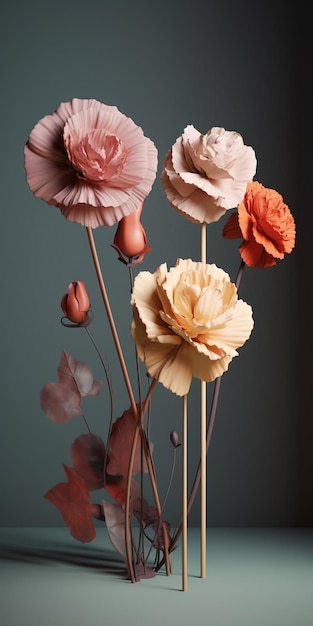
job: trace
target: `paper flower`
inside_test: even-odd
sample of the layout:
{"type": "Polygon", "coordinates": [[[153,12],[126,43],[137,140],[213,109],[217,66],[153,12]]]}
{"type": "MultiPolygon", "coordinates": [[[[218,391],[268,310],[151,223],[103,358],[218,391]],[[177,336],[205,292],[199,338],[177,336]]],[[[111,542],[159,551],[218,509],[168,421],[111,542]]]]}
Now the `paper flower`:
{"type": "Polygon", "coordinates": [[[223,229],[223,237],[231,239],[238,238],[244,238],[243,242],[239,247],[240,255],[247,266],[262,268],[275,265],[277,259],[283,259],[285,255],[293,250],[295,243],[296,228],[294,219],[288,207],[283,201],[282,196],[275,190],[266,188],[258,182],[249,183],[243,200],[239,204],[237,210],[230,216],[223,229]]]}
{"type": "Polygon", "coordinates": [[[240,134],[215,126],[204,135],[189,124],[165,156],[161,178],[168,200],[173,207],[190,220],[194,222],[209,223],[217,221],[228,209],[235,208],[242,199],[245,192],[247,183],[252,180],[256,170],[256,159],[254,150],[249,146],[245,145],[240,134]]]}
{"type": "Polygon", "coordinates": [[[71,321],[75,323],[80,323],[86,320],[90,306],[90,302],[84,283],[81,281],[72,281],[69,285],[67,294],[64,294],[61,300],[61,308],[65,316],[71,321]]]}
{"type": "Polygon", "coordinates": [[[193,376],[207,382],[213,381],[228,369],[229,362],[238,354],[236,349],[244,344],[249,337],[253,327],[252,310],[248,304],[238,299],[236,287],[225,272],[213,264],[206,264],[189,260],[178,259],[175,266],[168,271],[165,263],[160,266],[154,274],[144,271],[139,273],[135,280],[131,300],[133,307],[132,336],[135,341],[139,358],[145,363],[148,373],[177,395],[182,396],[188,393],[193,376]]]}
{"type": "Polygon", "coordinates": [[[139,262],[143,260],[145,253],[152,249],[147,244],[147,239],[145,231],[140,221],[140,217],[143,209],[143,203],[141,203],[136,211],[120,220],[115,235],[112,247],[116,249],[121,260],[127,263],[127,258],[132,260],[132,264],[136,263],[136,257],[139,262]]]}
{"type": "Polygon", "coordinates": [[[150,191],[156,175],[157,163],[157,151],[152,141],[144,136],[142,129],[115,107],[103,104],[93,99],[81,99],[75,98],[69,102],[61,103],[54,113],[46,116],[37,123],[31,132],[24,150],[27,183],[34,195],[49,204],[58,207],[67,220],[92,228],[104,225],[110,226],[135,211],[150,191]]]}
{"type": "MultiPolygon", "coordinates": [[[[126,411],[120,410],[117,418],[110,372],[98,346],[88,327],[93,318],[88,295],[83,281],[72,281],[61,301],[63,326],[84,329],[96,353],[106,381],[108,406],[103,411],[106,437],[96,435],[85,411],[85,398],[98,396],[103,386],[85,363],[63,350],[57,372],[57,381],[43,385],[40,392],[40,405],[44,414],[55,424],[65,424],[75,415],[88,432],[77,436],[69,449],[72,467],[63,464],[67,481],[56,484],[45,496],[60,512],[73,537],[82,542],[92,541],[96,535],[92,517],[104,523],[112,545],[125,562],[131,583],[153,576],[164,564],[167,576],[171,573],[170,555],[175,549],[179,536],[183,533],[183,562],[186,555],[187,516],[194,501],[204,466],[203,452],[209,448],[223,374],[250,336],[254,325],[251,306],[238,297],[244,266],[267,267],[291,252],[295,244],[295,223],[280,194],[253,181],[257,164],[254,149],[245,145],[241,134],[215,126],[204,135],[189,124],[164,157],[161,179],[169,203],[191,222],[201,225],[200,261],[178,258],[174,267],[168,268],[164,261],[154,272],[141,271],[134,277],[132,266],[141,263],[149,248],[145,231],[140,221],[143,205],[156,177],[157,149],[134,122],[115,107],[92,100],[73,98],[39,121],[29,135],[24,151],[27,182],[34,195],[43,201],[60,209],[65,218],[86,227],[90,250],[108,324],[128,399],[126,411]],[[135,376],[130,376],[112,311],[92,231],[95,227],[117,224],[112,246],[128,269],[130,300],[132,310],[131,335],[135,343],[135,376]],[[152,428],[152,398],[158,383],[183,399],[179,411],[182,415],[182,435],[169,427],[165,448],[171,455],[166,488],[160,500],[154,447],[150,439],[152,428]],[[202,383],[200,390],[201,439],[196,473],[188,497],[185,491],[187,472],[187,396],[194,377],[207,384],[214,381],[211,408],[207,415],[202,383]],[[203,261],[206,256],[205,227],[233,208],[223,231],[224,238],[241,238],[239,268],[235,284],[223,269],[203,261]],[[178,528],[164,519],[180,447],[182,454],[182,509],[178,528]],[[107,498],[93,503],[98,491],[105,491],[107,498]],[[141,375],[149,379],[145,386],[141,375]]],[[[203,537],[206,521],[201,514],[201,555],[206,553],[203,537]]],[[[202,511],[206,510],[205,493],[203,488],[200,494],[202,511]]],[[[105,270],[110,274],[112,269],[109,261],[104,261],[105,270]]],[[[118,278],[111,286],[120,288],[122,284],[118,278]]],[[[187,572],[183,566],[183,591],[187,572]]]]}

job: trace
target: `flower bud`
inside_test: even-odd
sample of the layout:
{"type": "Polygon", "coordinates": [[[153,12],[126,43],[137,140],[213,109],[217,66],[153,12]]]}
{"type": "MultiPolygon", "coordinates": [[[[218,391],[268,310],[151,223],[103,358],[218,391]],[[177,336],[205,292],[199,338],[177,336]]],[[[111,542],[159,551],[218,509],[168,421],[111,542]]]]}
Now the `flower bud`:
{"type": "Polygon", "coordinates": [[[68,288],[68,293],[63,295],[61,302],[61,308],[65,316],[72,322],[77,323],[81,323],[86,319],[90,306],[88,295],[84,283],[81,281],[73,281],[68,288]]]}
{"type": "Polygon", "coordinates": [[[143,251],[147,241],[145,232],[140,222],[140,217],[143,206],[141,202],[137,210],[129,215],[122,218],[119,223],[114,238],[114,247],[118,248],[121,253],[126,257],[131,258],[140,255],[143,251]]]}
{"type": "Polygon", "coordinates": [[[176,431],[171,431],[170,436],[170,440],[174,448],[176,448],[180,446],[178,434],[176,431]]]}

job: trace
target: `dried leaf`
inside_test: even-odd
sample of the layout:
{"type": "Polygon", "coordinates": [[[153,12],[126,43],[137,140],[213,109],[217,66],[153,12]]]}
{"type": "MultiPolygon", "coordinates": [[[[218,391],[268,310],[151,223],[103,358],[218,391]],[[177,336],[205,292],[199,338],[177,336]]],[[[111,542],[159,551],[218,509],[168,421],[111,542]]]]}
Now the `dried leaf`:
{"type": "Polygon", "coordinates": [[[123,558],[126,562],[125,532],[125,514],[123,508],[117,504],[113,504],[103,500],[103,505],[105,520],[107,528],[110,541],[114,548],[123,558]]]}
{"type": "Polygon", "coordinates": [[[157,510],[154,506],[150,506],[145,499],[139,497],[134,500],[133,507],[133,514],[140,523],[143,528],[151,527],[154,533],[152,539],[151,537],[152,545],[157,549],[164,550],[164,537],[168,546],[171,540],[170,531],[170,524],[167,522],[162,520],[158,515],[157,510]]]}
{"type": "Polygon", "coordinates": [[[91,504],[90,511],[91,509],[91,515],[95,518],[101,521],[104,521],[104,515],[103,506],[102,508],[100,504],[91,504]]]}
{"type": "Polygon", "coordinates": [[[100,381],[94,381],[92,373],[89,367],[82,361],[77,361],[63,349],[58,369],[58,382],[64,384],[73,390],[77,389],[82,397],[90,395],[96,395],[100,392],[103,383],[100,381]]]}
{"type": "Polygon", "coordinates": [[[40,404],[41,408],[47,417],[52,421],[56,423],[65,423],[73,417],[82,414],[81,407],[81,397],[79,393],[59,383],[48,383],[41,389],[40,396],[40,404]]]}
{"type": "Polygon", "coordinates": [[[70,450],[71,461],[73,466],[85,481],[87,489],[90,491],[100,489],[104,486],[104,468],[105,446],[103,440],[98,436],[92,433],[81,435],[72,443],[70,450]]]}
{"type": "Polygon", "coordinates": [[[83,396],[94,396],[99,394],[103,385],[102,381],[94,380],[90,369],[81,361],[77,361],[63,350],[58,368],[58,383],[47,383],[41,390],[40,395],[40,404],[43,411],[49,419],[56,423],[64,423],[76,415],[82,415],[81,406],[83,396]]]}
{"type": "MultiPolygon", "coordinates": [[[[121,505],[125,504],[127,482],[126,478],[122,476],[118,475],[113,476],[107,474],[106,476],[105,489],[116,502],[121,505]]],[[[131,482],[131,501],[137,497],[139,492],[139,486],[133,479],[131,482]]]]}
{"type": "Polygon", "coordinates": [[[90,502],[89,494],[86,488],[85,482],[73,468],[63,465],[68,481],[67,483],[59,483],[46,493],[44,497],[57,507],[70,531],[71,535],[76,539],[84,543],[92,541],[96,535],[92,520],[92,512],[93,506],[90,502]]]}
{"type": "MultiPolygon", "coordinates": [[[[109,441],[111,449],[110,454],[110,460],[107,467],[107,473],[113,475],[120,474],[127,476],[128,472],[130,457],[136,426],[136,420],[131,409],[127,409],[113,424],[109,441]]],[[[141,461],[143,471],[147,474],[147,467],[144,455],[141,452],[141,439],[138,437],[134,459],[132,475],[138,474],[141,470],[141,461]]],[[[151,453],[154,445],[150,444],[151,453]]]]}

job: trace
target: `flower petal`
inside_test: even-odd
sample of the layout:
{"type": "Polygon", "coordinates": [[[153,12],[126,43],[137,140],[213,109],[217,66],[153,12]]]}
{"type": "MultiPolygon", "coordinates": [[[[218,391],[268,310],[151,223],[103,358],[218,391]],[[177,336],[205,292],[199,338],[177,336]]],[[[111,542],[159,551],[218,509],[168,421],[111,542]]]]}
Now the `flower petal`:
{"type": "Polygon", "coordinates": [[[177,395],[184,395],[188,393],[193,375],[205,381],[212,381],[226,371],[232,358],[237,355],[237,348],[243,345],[250,335],[253,327],[252,309],[249,305],[238,299],[236,287],[231,281],[227,273],[213,264],[207,264],[186,259],[178,259],[175,266],[167,270],[166,264],[162,264],[153,275],[148,272],[140,272],[135,279],[132,293],[133,317],[131,328],[131,333],[136,345],[138,356],[145,363],[148,373],[177,395]]]}
{"type": "Polygon", "coordinates": [[[39,121],[31,132],[24,150],[24,159],[27,182],[34,195],[49,204],[58,207],[68,220],[93,228],[103,225],[110,226],[135,211],[151,190],[156,175],[157,163],[157,150],[152,141],[144,136],[142,129],[115,107],[103,104],[94,100],[85,100],[73,99],[70,103],[61,103],[55,112],[39,121]]]}
{"type": "Polygon", "coordinates": [[[245,146],[242,137],[234,131],[227,131],[223,128],[214,127],[203,136],[193,126],[189,125],[167,153],[164,160],[161,178],[167,197],[171,205],[193,222],[208,223],[216,221],[228,210],[235,207],[242,199],[246,190],[247,183],[251,181],[256,172],[256,159],[254,150],[249,146],[245,146]]]}

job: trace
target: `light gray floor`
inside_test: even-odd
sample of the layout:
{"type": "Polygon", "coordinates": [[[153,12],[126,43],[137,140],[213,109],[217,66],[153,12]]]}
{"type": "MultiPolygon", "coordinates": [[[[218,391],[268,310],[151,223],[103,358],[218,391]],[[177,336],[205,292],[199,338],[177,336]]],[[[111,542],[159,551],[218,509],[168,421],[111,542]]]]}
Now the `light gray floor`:
{"type": "Polygon", "coordinates": [[[108,541],[105,528],[97,529],[97,537],[92,543],[83,545],[72,539],[66,528],[0,529],[1,562],[0,591],[0,626],[142,626],[173,625],[188,626],[313,626],[313,529],[207,529],[207,570],[205,579],[199,578],[200,564],[199,530],[188,528],[188,582],[186,591],[182,591],[181,562],[181,544],[172,555],[172,574],[167,576],[161,571],[156,577],[133,584],[126,579],[123,564],[108,541]]]}

